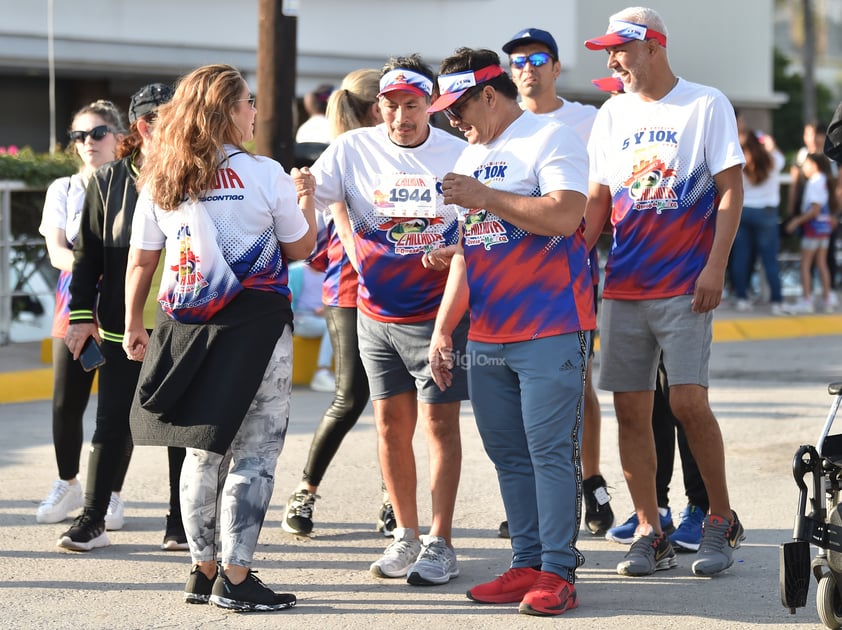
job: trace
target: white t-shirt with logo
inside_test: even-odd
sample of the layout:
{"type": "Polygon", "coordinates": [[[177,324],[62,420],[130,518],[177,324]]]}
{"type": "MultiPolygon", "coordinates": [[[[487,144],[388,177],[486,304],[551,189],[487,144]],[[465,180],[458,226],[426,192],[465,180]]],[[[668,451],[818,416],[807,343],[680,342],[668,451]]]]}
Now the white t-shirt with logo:
{"type": "Polygon", "coordinates": [[[605,102],[596,117],[588,146],[590,161],[590,181],[609,187],[612,199],[611,221],[613,228],[613,239],[606,263],[604,297],[633,300],[666,298],[693,293],[696,280],[707,261],[713,241],[719,198],[713,175],[745,162],[739,142],[733,106],[719,90],[681,79],[666,96],[655,102],[645,101],[633,93],[620,94],[605,102]]]}
{"type": "Polygon", "coordinates": [[[399,147],[389,137],[387,124],[383,124],[349,131],[336,138],[310,169],[317,181],[316,192],[317,207],[324,207],[339,201],[345,201],[354,235],[355,252],[359,267],[358,306],[363,313],[377,321],[407,323],[434,320],[443,293],[447,274],[425,269],[421,263],[422,255],[434,249],[454,244],[458,241],[457,206],[444,204],[441,192],[441,180],[453,167],[467,144],[463,139],[431,126],[427,139],[417,147],[399,147]],[[434,207],[435,217],[388,216],[389,192],[384,185],[384,178],[395,178],[399,175],[433,177],[434,189],[421,194],[434,207]]]}

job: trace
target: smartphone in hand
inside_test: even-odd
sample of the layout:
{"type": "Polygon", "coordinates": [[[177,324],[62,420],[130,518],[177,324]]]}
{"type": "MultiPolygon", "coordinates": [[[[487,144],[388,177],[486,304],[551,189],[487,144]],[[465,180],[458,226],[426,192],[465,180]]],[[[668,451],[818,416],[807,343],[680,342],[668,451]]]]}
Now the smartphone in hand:
{"type": "Polygon", "coordinates": [[[84,371],[89,372],[104,364],[106,361],[99,346],[93,337],[89,337],[86,341],[79,358],[80,364],[84,371]]]}

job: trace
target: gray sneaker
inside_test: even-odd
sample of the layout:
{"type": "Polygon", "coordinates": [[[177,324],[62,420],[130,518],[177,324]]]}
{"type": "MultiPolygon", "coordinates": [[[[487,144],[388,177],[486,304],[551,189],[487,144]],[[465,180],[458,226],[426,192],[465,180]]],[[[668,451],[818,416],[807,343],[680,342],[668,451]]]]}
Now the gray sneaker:
{"type": "Polygon", "coordinates": [[[711,576],[728,568],[733,564],[733,551],[740,547],[741,543],[745,538],[744,529],[736,513],[732,510],[733,518],[730,522],[719,516],[709,514],[704,518],[702,540],[698,552],[698,556],[692,565],[692,572],[698,576],[711,576]]]}
{"type": "Polygon", "coordinates": [[[421,550],[421,543],[415,536],[414,530],[409,528],[394,528],[393,533],[394,541],[388,545],[380,559],[371,564],[370,571],[374,576],[391,578],[404,577],[417,559],[421,550]]]}
{"type": "Polygon", "coordinates": [[[624,560],[618,564],[617,569],[618,574],[628,576],[644,576],[653,574],[657,571],[674,568],[677,564],[674,550],[667,536],[663,532],[659,535],[651,530],[649,534],[636,536],[624,560]]]}
{"type": "Polygon", "coordinates": [[[444,584],[459,575],[455,552],[442,537],[429,535],[421,537],[422,547],[417,560],[410,571],[407,580],[410,585],[435,585],[444,584]]]}

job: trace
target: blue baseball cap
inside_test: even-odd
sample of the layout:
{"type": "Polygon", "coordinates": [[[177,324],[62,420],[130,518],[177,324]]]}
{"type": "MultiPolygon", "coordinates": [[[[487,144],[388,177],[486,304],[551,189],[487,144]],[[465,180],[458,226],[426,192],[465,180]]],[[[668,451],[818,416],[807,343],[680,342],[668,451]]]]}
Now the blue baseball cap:
{"type": "Polygon", "coordinates": [[[530,43],[539,43],[545,45],[555,59],[558,59],[558,48],[555,40],[549,32],[535,28],[527,28],[518,32],[507,42],[502,46],[502,50],[507,54],[511,53],[513,49],[519,46],[530,43]]]}

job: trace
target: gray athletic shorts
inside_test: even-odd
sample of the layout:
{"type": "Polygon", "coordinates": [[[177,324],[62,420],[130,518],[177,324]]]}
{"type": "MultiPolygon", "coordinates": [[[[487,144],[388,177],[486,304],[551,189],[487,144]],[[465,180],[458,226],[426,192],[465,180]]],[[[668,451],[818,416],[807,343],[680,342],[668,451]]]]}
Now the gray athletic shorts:
{"type": "MultiPolygon", "coordinates": [[[[445,403],[468,400],[467,369],[463,362],[457,362],[453,370],[453,383],[443,393],[433,381],[429,364],[429,349],[435,320],[413,323],[393,323],[379,322],[358,311],[358,341],[361,358],[368,378],[371,400],[382,400],[409,391],[416,390],[418,401],[425,403],[445,403]]],[[[453,333],[453,350],[456,356],[465,356],[469,318],[465,316],[453,333]]]]}
{"type": "Polygon", "coordinates": [[[600,371],[598,384],[601,389],[617,392],[625,392],[654,390],[660,353],[663,349],[665,367],[671,385],[694,384],[708,387],[709,366],[712,338],[713,311],[695,314],[691,309],[692,295],[650,300],[624,300],[602,299],[600,334],[600,371]]]}

